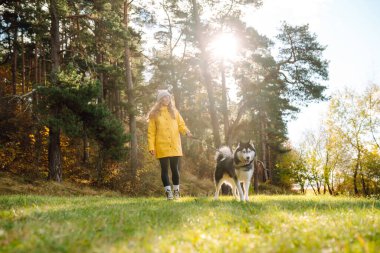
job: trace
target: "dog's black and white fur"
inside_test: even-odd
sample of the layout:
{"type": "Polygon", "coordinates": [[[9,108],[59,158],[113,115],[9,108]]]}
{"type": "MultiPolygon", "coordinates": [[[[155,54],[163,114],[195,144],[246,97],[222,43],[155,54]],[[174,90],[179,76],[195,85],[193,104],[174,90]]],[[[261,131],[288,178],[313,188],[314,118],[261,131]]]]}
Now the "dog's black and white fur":
{"type": "Polygon", "coordinates": [[[256,151],[253,144],[249,143],[240,142],[237,148],[233,153],[229,147],[225,146],[221,147],[216,153],[215,158],[217,163],[214,177],[216,190],[215,193],[215,199],[218,199],[220,189],[222,184],[225,183],[231,186],[233,194],[237,199],[237,191],[239,194],[240,200],[245,201],[249,200],[248,196],[251,179],[253,175],[254,171],[254,160],[256,155],[256,151]],[[242,182],[244,187],[244,194],[241,186],[240,182],[242,182]]]}

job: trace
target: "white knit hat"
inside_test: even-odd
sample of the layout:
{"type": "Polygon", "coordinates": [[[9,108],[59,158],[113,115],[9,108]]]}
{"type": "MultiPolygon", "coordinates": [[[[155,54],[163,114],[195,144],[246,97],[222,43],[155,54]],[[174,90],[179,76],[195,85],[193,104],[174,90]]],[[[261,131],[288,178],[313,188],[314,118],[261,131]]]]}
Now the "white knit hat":
{"type": "Polygon", "coordinates": [[[172,95],[166,90],[158,90],[157,97],[157,101],[160,101],[163,97],[168,96],[170,97],[172,95]]]}

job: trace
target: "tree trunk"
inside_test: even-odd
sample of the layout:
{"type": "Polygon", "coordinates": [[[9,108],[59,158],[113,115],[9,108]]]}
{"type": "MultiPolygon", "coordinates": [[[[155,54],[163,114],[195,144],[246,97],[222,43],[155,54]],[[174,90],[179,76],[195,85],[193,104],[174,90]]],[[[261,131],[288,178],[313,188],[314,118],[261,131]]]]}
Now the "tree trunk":
{"type": "Polygon", "coordinates": [[[309,178],[308,180],[309,184],[311,187],[315,195],[318,195],[310,180],[309,178]]]}
{"type": "Polygon", "coordinates": [[[363,173],[361,171],[360,176],[361,174],[361,180],[363,193],[366,197],[367,196],[369,195],[368,190],[366,186],[366,185],[363,173]]]}
{"type": "MultiPolygon", "coordinates": [[[[99,89],[98,99],[98,103],[102,104],[106,100],[106,96],[104,91],[105,83],[104,73],[103,70],[99,70],[99,66],[103,64],[104,62],[102,47],[101,48],[102,43],[101,39],[103,35],[103,27],[101,19],[96,19],[95,22],[95,35],[96,57],[96,63],[98,68],[97,73],[99,81],[100,86],[99,89]]],[[[97,12],[100,12],[101,12],[102,8],[102,2],[98,0],[97,0],[95,1],[94,2],[94,6],[97,12]]],[[[99,18],[101,14],[99,13],[99,18]]]]}
{"type": "Polygon", "coordinates": [[[32,83],[32,75],[33,63],[33,59],[31,56],[29,59],[29,64],[27,78],[28,76],[27,83],[26,82],[27,86],[26,86],[28,90],[28,83],[32,83]]]}
{"type": "Polygon", "coordinates": [[[358,195],[359,193],[357,186],[357,173],[358,175],[357,171],[358,173],[357,169],[358,171],[357,164],[354,169],[353,179],[354,191],[355,195],[358,195]]]}
{"type": "Polygon", "coordinates": [[[43,75],[43,77],[42,82],[45,87],[46,85],[46,80],[47,82],[46,78],[47,80],[46,75],[47,72],[46,67],[46,53],[44,49],[43,51],[42,67],[43,75]]]}
{"type": "MultiPolygon", "coordinates": [[[[49,146],[48,150],[49,168],[49,179],[54,180],[58,182],[62,182],[61,154],[60,145],[60,130],[59,126],[55,126],[49,125],[49,146]]],[[[51,58],[52,62],[51,81],[52,85],[57,85],[57,74],[59,71],[60,66],[59,59],[59,49],[60,45],[59,32],[59,20],[56,0],[51,0],[50,3],[51,27],[51,58]]],[[[54,108],[52,112],[54,116],[58,116],[61,108],[54,108]]]]}
{"type": "Polygon", "coordinates": [[[260,125],[260,133],[261,147],[261,151],[262,161],[266,169],[267,168],[269,172],[269,173],[268,177],[271,182],[273,180],[271,170],[272,169],[268,168],[267,154],[267,144],[266,131],[266,127],[265,120],[263,116],[261,116],[260,125]]]}
{"type": "Polygon", "coordinates": [[[84,125],[83,130],[84,134],[83,135],[83,163],[88,163],[89,159],[89,153],[90,147],[88,139],[86,127],[84,125]]]}
{"type": "Polygon", "coordinates": [[[18,31],[17,24],[14,24],[15,28],[14,29],[13,48],[13,57],[12,66],[12,85],[13,95],[16,95],[17,89],[17,67],[18,49],[18,41],[17,43],[18,36],[18,31]]]}
{"type": "MultiPolygon", "coordinates": [[[[98,20],[95,21],[95,35],[96,55],[96,63],[98,67],[97,73],[100,85],[99,89],[98,102],[103,104],[104,100],[104,93],[103,89],[104,85],[104,77],[103,70],[101,71],[99,70],[99,66],[103,64],[103,59],[101,47],[101,41],[100,41],[102,30],[101,22],[98,20]]],[[[99,1],[95,1],[95,9],[100,12],[101,6],[99,5],[99,1]]]]}
{"type": "Polygon", "coordinates": [[[38,82],[38,60],[39,44],[37,40],[36,43],[35,47],[34,64],[34,83],[37,84],[38,82]]]}
{"type": "MultiPolygon", "coordinates": [[[[272,179],[270,180],[273,180],[273,171],[274,167],[272,161],[272,152],[268,143],[269,141],[268,136],[269,135],[265,134],[266,140],[265,138],[266,142],[267,164],[268,168],[267,166],[268,169],[263,172],[268,173],[268,170],[272,179]]],[[[269,175],[265,175],[266,178],[269,178],[269,175]]]]}
{"type": "Polygon", "coordinates": [[[304,184],[300,184],[301,193],[304,194],[305,194],[305,188],[304,184]]]}
{"type": "Polygon", "coordinates": [[[362,166],[361,165],[360,163],[359,165],[359,169],[361,180],[362,189],[363,195],[368,196],[369,194],[369,192],[366,186],[364,175],[362,166]]]}
{"type": "Polygon", "coordinates": [[[201,72],[205,86],[207,91],[209,102],[209,112],[211,120],[213,134],[214,142],[215,147],[220,147],[221,143],[219,130],[219,126],[217,118],[217,114],[215,106],[214,92],[214,88],[212,85],[212,80],[209,71],[208,67],[209,67],[207,54],[206,51],[206,46],[203,37],[199,14],[196,0],[192,0],[193,10],[193,17],[195,24],[195,37],[199,44],[200,54],[200,64],[201,72]]]}
{"type": "Polygon", "coordinates": [[[224,59],[222,59],[221,64],[221,69],[222,89],[222,108],[224,127],[224,136],[225,144],[228,145],[230,141],[230,137],[228,136],[229,132],[229,114],[228,110],[227,91],[226,85],[225,70],[224,59]]]}
{"type": "Polygon", "coordinates": [[[328,190],[330,195],[333,195],[333,193],[332,189],[330,185],[329,179],[327,176],[325,179],[327,187],[328,190]]]}
{"type": "MultiPolygon", "coordinates": [[[[175,74],[173,67],[171,69],[171,75],[173,90],[173,92],[175,103],[176,108],[180,111],[182,106],[181,95],[177,82],[178,81],[175,74]]],[[[173,58],[171,56],[171,62],[173,62],[173,58]]]]}
{"type": "MultiPolygon", "coordinates": [[[[258,194],[259,192],[259,180],[258,165],[255,169],[254,167],[254,175],[253,173],[254,183],[253,181],[254,194],[258,194]]],[[[264,173],[265,172],[265,168],[263,168],[264,173]]],[[[257,164],[259,163],[255,163],[255,165],[257,164]]]]}
{"type": "Polygon", "coordinates": [[[316,183],[317,189],[318,194],[321,194],[320,188],[321,190],[321,185],[320,184],[317,176],[315,176],[314,179],[316,183]]]}
{"type": "Polygon", "coordinates": [[[96,182],[98,186],[101,186],[103,184],[104,178],[104,154],[102,150],[99,150],[98,153],[98,157],[96,163],[96,169],[97,175],[96,182]]]}
{"type": "Polygon", "coordinates": [[[357,194],[358,196],[359,192],[357,185],[357,178],[359,170],[361,155],[360,149],[357,146],[358,156],[357,154],[357,159],[354,169],[353,180],[354,188],[354,192],[356,196],[357,194]]]}
{"type": "Polygon", "coordinates": [[[26,70],[25,61],[25,56],[24,39],[24,35],[22,32],[21,42],[22,48],[21,46],[22,54],[22,94],[25,94],[25,86],[26,72],[25,68],[26,70]]]}
{"type": "MultiPolygon", "coordinates": [[[[130,62],[130,53],[129,49],[128,40],[125,41],[124,63],[125,67],[126,87],[126,91],[128,99],[128,108],[129,126],[131,138],[130,164],[130,169],[131,177],[135,179],[138,163],[137,157],[138,153],[138,149],[136,125],[135,106],[135,102],[133,86],[132,74],[130,62]]],[[[128,11],[129,5],[127,0],[124,4],[124,27],[127,32],[128,30],[128,23],[129,19],[128,15],[128,11]]]]}
{"type": "Polygon", "coordinates": [[[61,157],[60,142],[60,132],[59,128],[51,127],[49,129],[49,145],[48,150],[49,170],[48,179],[60,182],[62,181],[61,157]]]}

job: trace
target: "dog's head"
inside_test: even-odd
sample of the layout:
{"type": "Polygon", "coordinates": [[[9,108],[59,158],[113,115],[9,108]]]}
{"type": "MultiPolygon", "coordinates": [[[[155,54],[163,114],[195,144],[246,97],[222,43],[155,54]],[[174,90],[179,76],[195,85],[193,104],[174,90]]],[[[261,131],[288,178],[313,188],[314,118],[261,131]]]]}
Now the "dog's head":
{"type": "Polygon", "coordinates": [[[239,142],[237,149],[235,151],[235,159],[236,159],[241,163],[245,163],[247,164],[252,162],[255,157],[256,153],[256,151],[254,146],[250,141],[248,142],[239,142]]]}

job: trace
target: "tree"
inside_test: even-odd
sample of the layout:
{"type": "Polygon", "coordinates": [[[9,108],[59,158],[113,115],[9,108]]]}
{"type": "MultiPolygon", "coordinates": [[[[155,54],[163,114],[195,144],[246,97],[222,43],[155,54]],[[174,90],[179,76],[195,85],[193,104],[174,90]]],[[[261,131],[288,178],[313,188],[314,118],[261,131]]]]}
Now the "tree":
{"type": "Polygon", "coordinates": [[[213,130],[214,145],[218,148],[221,144],[220,134],[219,131],[219,127],[215,105],[214,90],[212,85],[212,81],[211,76],[209,72],[209,67],[208,58],[206,50],[205,34],[200,20],[200,15],[198,7],[196,0],[192,0],[192,13],[193,17],[195,38],[196,38],[200,52],[200,64],[199,64],[203,79],[203,81],[207,91],[209,106],[209,113],[211,118],[212,132],[213,130]]]}
{"type": "MultiPolygon", "coordinates": [[[[129,123],[129,127],[131,139],[130,162],[130,168],[131,178],[135,178],[138,164],[138,159],[137,155],[138,149],[136,129],[136,110],[134,88],[132,77],[132,74],[130,62],[130,52],[128,40],[129,36],[125,39],[124,60],[126,83],[126,91],[128,99],[128,105],[129,109],[128,111],[129,123]]],[[[128,9],[130,8],[130,4],[127,0],[124,3],[124,18],[123,23],[124,21],[125,30],[128,31],[129,21],[128,9]]]]}
{"type": "Polygon", "coordinates": [[[293,184],[297,184],[300,188],[301,193],[304,194],[306,193],[305,188],[307,180],[307,166],[302,153],[297,150],[293,148],[292,150],[279,156],[279,158],[276,163],[276,168],[282,178],[281,182],[285,183],[285,187],[291,188],[293,184]],[[284,177],[288,179],[284,181],[284,177]]]}
{"type": "Polygon", "coordinates": [[[380,87],[375,84],[371,84],[366,90],[364,94],[364,99],[365,103],[364,105],[366,108],[364,112],[367,115],[365,115],[369,122],[368,122],[372,138],[378,149],[379,148],[380,149],[379,137],[379,133],[378,129],[380,129],[380,116],[379,118],[380,110],[380,87]]]}
{"type": "MultiPolygon", "coordinates": [[[[58,86],[58,74],[60,70],[59,49],[60,51],[60,41],[59,24],[60,16],[58,8],[58,4],[56,0],[51,0],[50,3],[49,10],[51,17],[51,26],[50,30],[51,34],[51,59],[52,63],[51,70],[51,82],[52,86],[58,86]]],[[[51,121],[49,125],[49,147],[48,151],[49,165],[49,173],[48,177],[50,180],[54,180],[58,182],[62,182],[61,148],[60,150],[60,136],[61,130],[59,124],[56,122],[51,121]]],[[[55,118],[61,113],[61,109],[58,103],[58,105],[50,108],[52,114],[55,118]]]]}
{"type": "Polygon", "coordinates": [[[353,190],[355,194],[359,194],[359,182],[361,185],[361,193],[368,196],[369,192],[368,182],[364,164],[363,166],[364,158],[368,152],[369,147],[374,147],[378,148],[376,140],[376,132],[374,123],[377,122],[378,112],[376,109],[376,86],[373,86],[363,94],[359,94],[351,90],[347,89],[342,92],[337,93],[331,101],[329,109],[328,124],[332,133],[343,141],[347,151],[351,153],[350,162],[349,164],[352,169],[351,175],[349,175],[352,179],[353,190]]]}
{"type": "Polygon", "coordinates": [[[269,171],[269,179],[272,180],[274,162],[276,155],[286,151],[281,147],[286,139],[286,122],[289,117],[299,111],[299,105],[312,101],[324,100],[323,90],[327,88],[319,82],[327,79],[327,61],[323,59],[323,52],[325,48],[318,43],[316,35],[310,33],[307,26],[301,26],[291,27],[285,23],[277,37],[279,41],[277,45],[279,54],[275,59],[270,50],[273,44],[269,39],[259,35],[253,28],[247,28],[244,32],[244,40],[243,44],[245,56],[238,66],[236,74],[240,90],[241,100],[236,119],[230,128],[230,133],[235,134],[244,115],[248,112],[250,117],[246,120],[251,124],[257,137],[256,142],[260,144],[259,154],[269,171]]]}

